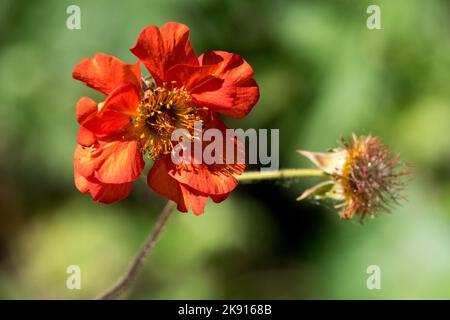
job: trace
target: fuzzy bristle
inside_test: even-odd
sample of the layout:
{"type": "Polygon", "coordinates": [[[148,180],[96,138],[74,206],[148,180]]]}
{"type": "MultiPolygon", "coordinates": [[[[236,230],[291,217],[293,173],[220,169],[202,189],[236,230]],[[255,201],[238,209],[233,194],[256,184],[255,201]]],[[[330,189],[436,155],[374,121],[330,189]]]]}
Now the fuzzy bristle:
{"type": "Polygon", "coordinates": [[[385,211],[389,211],[393,204],[397,204],[402,197],[400,191],[405,187],[405,181],[403,177],[408,176],[410,172],[403,163],[399,161],[399,155],[391,153],[390,149],[386,146],[382,144],[378,138],[373,136],[361,137],[353,136],[352,140],[348,143],[343,143],[343,148],[347,150],[348,156],[341,175],[336,178],[343,188],[346,200],[346,204],[341,213],[342,218],[350,218],[355,215],[359,217],[361,221],[368,216],[372,216],[378,212],[385,211]]]}

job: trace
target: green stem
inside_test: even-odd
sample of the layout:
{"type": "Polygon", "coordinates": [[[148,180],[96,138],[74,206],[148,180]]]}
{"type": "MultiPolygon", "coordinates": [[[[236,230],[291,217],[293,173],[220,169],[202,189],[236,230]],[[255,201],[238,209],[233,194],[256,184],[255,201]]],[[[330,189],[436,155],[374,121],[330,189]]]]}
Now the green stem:
{"type": "MultiPolygon", "coordinates": [[[[167,221],[175,207],[175,203],[168,201],[159,218],[156,225],[150,234],[139,252],[131,263],[128,270],[127,270],[113,287],[105,293],[96,299],[105,300],[116,299],[129,287],[140,271],[146,258],[152,250],[160,236],[167,222],[167,221]]],[[[236,178],[240,181],[271,180],[278,179],[288,179],[302,177],[327,176],[321,169],[283,169],[285,170],[270,171],[264,172],[258,171],[246,172],[236,178]]]]}
{"type": "Polygon", "coordinates": [[[288,179],[303,177],[326,176],[326,173],[319,169],[282,169],[284,170],[270,171],[265,172],[263,171],[255,171],[245,172],[241,175],[236,177],[238,181],[242,182],[242,181],[265,180],[288,179]]]}

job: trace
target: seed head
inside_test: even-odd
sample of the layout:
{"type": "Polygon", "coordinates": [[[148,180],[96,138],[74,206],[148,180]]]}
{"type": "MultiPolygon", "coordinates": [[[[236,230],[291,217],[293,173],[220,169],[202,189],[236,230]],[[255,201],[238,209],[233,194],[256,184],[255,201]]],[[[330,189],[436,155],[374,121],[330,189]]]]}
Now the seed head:
{"type": "Polygon", "coordinates": [[[299,200],[311,197],[318,199],[332,199],[336,201],[336,208],[341,208],[339,214],[342,219],[350,219],[357,215],[361,221],[368,216],[373,216],[379,212],[388,211],[404,197],[399,193],[405,186],[405,177],[409,175],[410,171],[399,159],[399,155],[392,153],[389,148],[381,143],[378,137],[370,136],[357,136],[353,134],[351,139],[347,141],[343,140],[339,147],[328,153],[319,153],[300,150],[298,152],[309,159],[329,176],[330,180],[317,185],[305,191],[298,199],[299,200]]]}

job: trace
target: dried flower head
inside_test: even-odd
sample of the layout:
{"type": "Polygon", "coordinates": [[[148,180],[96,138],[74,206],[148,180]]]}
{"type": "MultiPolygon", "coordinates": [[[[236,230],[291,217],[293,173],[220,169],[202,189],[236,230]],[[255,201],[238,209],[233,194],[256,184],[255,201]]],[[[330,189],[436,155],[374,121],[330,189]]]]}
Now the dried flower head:
{"type": "Polygon", "coordinates": [[[341,146],[328,153],[321,153],[298,150],[300,154],[306,157],[329,176],[330,180],[321,183],[305,191],[297,200],[302,200],[306,198],[325,199],[332,199],[338,202],[335,207],[341,209],[339,216],[344,219],[350,219],[357,215],[361,221],[368,216],[372,216],[379,212],[389,211],[392,205],[398,204],[402,197],[399,192],[405,187],[405,177],[410,173],[403,163],[399,161],[399,155],[391,153],[390,149],[381,143],[378,137],[370,136],[357,136],[353,134],[350,140],[341,142],[341,146]]]}

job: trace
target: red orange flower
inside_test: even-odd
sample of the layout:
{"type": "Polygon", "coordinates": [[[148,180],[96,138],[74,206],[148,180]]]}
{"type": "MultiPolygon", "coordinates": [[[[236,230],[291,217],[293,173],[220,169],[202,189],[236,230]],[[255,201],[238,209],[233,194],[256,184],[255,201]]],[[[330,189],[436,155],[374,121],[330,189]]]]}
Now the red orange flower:
{"type": "Polygon", "coordinates": [[[77,120],[80,125],[74,159],[74,174],[76,187],[83,193],[90,192],[95,201],[109,203],[125,198],[131,193],[132,182],[140,176],[144,168],[143,156],[147,155],[155,161],[147,177],[148,184],[152,189],[177,203],[180,211],[186,212],[191,208],[195,214],[202,214],[208,197],[217,202],[223,201],[238,183],[233,174],[241,174],[245,164],[173,164],[170,155],[174,145],[170,138],[174,129],[183,128],[192,132],[195,121],[201,121],[204,128],[216,128],[223,131],[227,128],[218,118],[218,113],[237,118],[246,116],[259,99],[259,87],[253,78],[253,68],[239,55],[221,51],[206,52],[197,58],[189,40],[189,29],[184,25],[171,22],[160,28],[151,25],[143,30],[131,52],[140,60],[135,64],[127,64],[114,57],[102,54],[82,60],[73,71],[74,78],[107,95],[106,100],[98,104],[89,98],[83,97],[77,103],[77,120]],[[151,74],[151,80],[141,78],[140,61],[151,74]]]}

